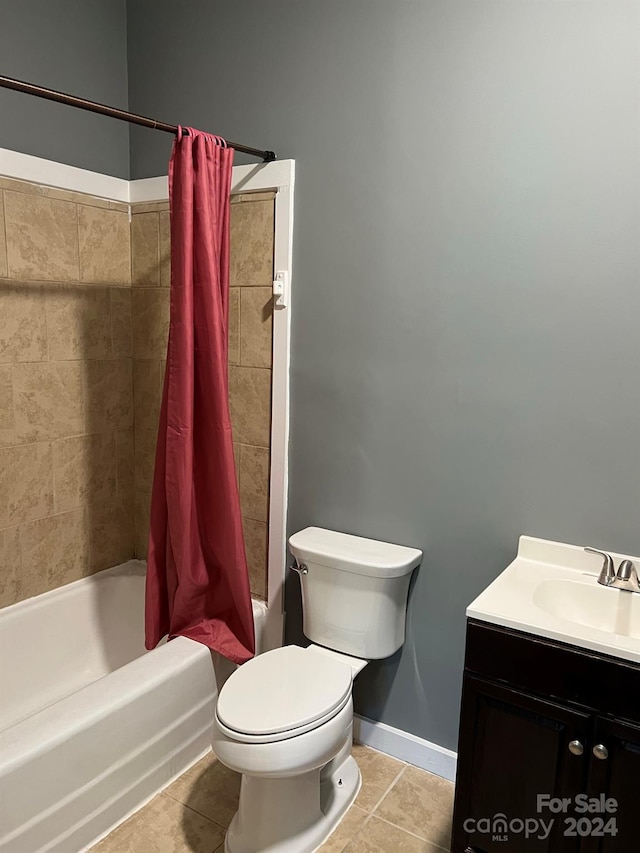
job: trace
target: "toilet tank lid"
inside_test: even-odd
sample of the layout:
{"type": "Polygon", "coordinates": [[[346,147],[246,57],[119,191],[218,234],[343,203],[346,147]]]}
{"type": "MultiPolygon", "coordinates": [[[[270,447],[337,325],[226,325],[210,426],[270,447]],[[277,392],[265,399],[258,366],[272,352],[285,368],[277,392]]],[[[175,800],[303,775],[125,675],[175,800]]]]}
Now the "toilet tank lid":
{"type": "Polygon", "coordinates": [[[289,539],[289,548],[299,563],[316,563],[353,573],[385,578],[398,577],[409,573],[421,562],[423,554],[421,550],[316,527],[309,527],[292,535],[289,539]]]}

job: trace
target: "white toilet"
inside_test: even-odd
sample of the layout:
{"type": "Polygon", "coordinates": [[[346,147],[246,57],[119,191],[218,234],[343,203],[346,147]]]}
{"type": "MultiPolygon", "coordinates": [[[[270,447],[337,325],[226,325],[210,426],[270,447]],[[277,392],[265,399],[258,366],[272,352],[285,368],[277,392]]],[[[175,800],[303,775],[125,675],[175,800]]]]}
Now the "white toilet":
{"type": "Polygon", "coordinates": [[[217,702],[213,735],[213,750],[222,763],[242,774],[239,807],[226,834],[226,853],[310,853],[323,843],[356,797],[361,783],[359,768],[351,755],[353,711],[352,680],[370,660],[388,657],[404,644],[408,587],[412,571],[421,561],[422,551],[313,527],[292,535],[288,543],[301,579],[304,634],[315,644],[308,647],[287,646],[264,653],[238,668],[223,685],[217,702]]]}

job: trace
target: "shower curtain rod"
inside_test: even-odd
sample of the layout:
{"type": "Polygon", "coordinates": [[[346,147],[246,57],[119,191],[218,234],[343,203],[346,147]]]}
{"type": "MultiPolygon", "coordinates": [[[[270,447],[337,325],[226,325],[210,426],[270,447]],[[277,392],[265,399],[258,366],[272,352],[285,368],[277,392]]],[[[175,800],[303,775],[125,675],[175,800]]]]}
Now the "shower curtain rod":
{"type": "MultiPolygon", "coordinates": [[[[54,101],[138,125],[167,132],[176,135],[178,131],[177,126],[145,117],[112,107],[43,87],[0,75],[0,87],[6,88],[54,101]]],[[[261,158],[265,162],[271,162],[276,160],[276,154],[270,150],[263,150],[243,145],[226,140],[229,147],[237,151],[261,158]]]]}

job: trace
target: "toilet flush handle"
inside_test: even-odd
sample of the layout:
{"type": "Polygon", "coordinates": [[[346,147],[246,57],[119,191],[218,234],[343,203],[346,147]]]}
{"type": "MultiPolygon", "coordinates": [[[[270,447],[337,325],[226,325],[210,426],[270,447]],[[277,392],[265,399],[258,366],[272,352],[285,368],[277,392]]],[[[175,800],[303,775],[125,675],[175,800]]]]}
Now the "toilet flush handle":
{"type": "Polygon", "coordinates": [[[304,575],[308,574],[308,568],[306,564],[302,563],[298,565],[296,561],[290,566],[290,570],[294,571],[300,575],[304,575]]]}

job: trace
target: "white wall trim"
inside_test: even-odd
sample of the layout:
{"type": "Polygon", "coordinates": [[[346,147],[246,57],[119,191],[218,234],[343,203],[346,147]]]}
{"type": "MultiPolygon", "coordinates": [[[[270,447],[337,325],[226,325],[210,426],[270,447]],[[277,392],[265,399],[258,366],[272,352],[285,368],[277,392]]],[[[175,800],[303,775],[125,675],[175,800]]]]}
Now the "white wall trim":
{"type": "Polygon", "coordinates": [[[0,147],[0,175],[20,180],[28,181],[71,191],[83,193],[120,202],[129,203],[129,190],[130,184],[128,180],[98,173],[72,166],[6,149],[0,147]]]}
{"type": "Polygon", "coordinates": [[[274,308],[273,333],[271,459],[268,576],[268,603],[272,621],[267,618],[266,637],[267,647],[281,646],[284,639],[284,586],[288,562],[287,537],[288,477],[290,397],[290,360],[292,281],[295,161],[287,160],[247,167],[238,167],[237,180],[232,183],[235,191],[250,191],[272,187],[277,189],[275,203],[274,274],[284,273],[287,279],[286,306],[274,308]]]}
{"type": "MultiPolygon", "coordinates": [[[[231,189],[233,193],[273,190],[293,189],[294,177],[294,160],[284,160],[267,163],[260,163],[233,167],[231,189]]],[[[128,200],[132,203],[142,203],[167,200],[169,195],[168,190],[168,176],[133,180],[129,182],[129,193],[128,200]]]]}
{"type": "Polygon", "coordinates": [[[129,182],[129,202],[133,204],[143,202],[165,201],[169,199],[168,180],[168,176],[162,176],[150,178],[133,180],[129,182]]]}
{"type": "MultiPolygon", "coordinates": [[[[137,203],[168,200],[168,179],[167,175],[143,179],[127,180],[7,149],[0,147],[0,175],[20,180],[28,181],[75,192],[85,193],[111,200],[127,203],[137,203]]],[[[233,167],[232,192],[249,192],[293,187],[294,170],[293,159],[233,167]]]]}
{"type": "Polygon", "coordinates": [[[449,780],[455,782],[457,754],[450,750],[406,732],[383,723],[374,721],[354,714],[354,739],[360,743],[449,780]]]}
{"type": "Polygon", "coordinates": [[[292,189],[295,182],[295,161],[290,159],[263,163],[251,164],[234,167],[232,178],[232,192],[249,192],[262,191],[271,189],[275,190],[292,189]]]}
{"type": "Polygon", "coordinates": [[[232,178],[232,193],[276,190],[275,205],[274,274],[281,272],[286,275],[288,282],[285,307],[274,307],[273,330],[271,457],[269,525],[268,582],[268,608],[265,629],[265,650],[282,645],[284,628],[284,584],[287,561],[287,545],[286,532],[288,489],[289,402],[290,343],[292,288],[293,218],[295,172],[295,160],[285,160],[234,167],[232,178]]]}

